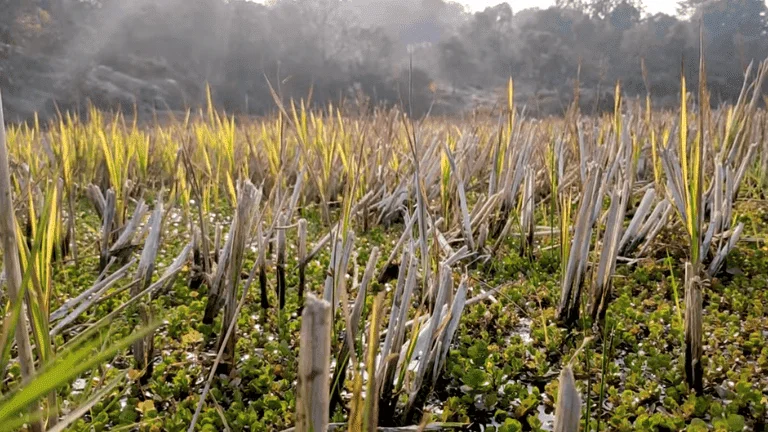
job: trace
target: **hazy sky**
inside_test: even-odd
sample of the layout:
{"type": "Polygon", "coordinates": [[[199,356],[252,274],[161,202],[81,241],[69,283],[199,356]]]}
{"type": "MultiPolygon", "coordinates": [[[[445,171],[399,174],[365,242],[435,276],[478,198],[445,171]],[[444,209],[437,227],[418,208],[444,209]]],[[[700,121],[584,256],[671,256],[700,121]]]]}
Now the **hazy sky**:
{"type": "MultiPolygon", "coordinates": [[[[645,0],[644,3],[647,13],[654,13],[661,12],[669,14],[674,14],[676,9],[676,1],[670,0],[645,0]]],[[[515,12],[526,8],[535,7],[545,8],[554,4],[555,0],[510,0],[509,2],[515,12]]],[[[483,10],[485,7],[492,6],[500,3],[500,0],[458,0],[459,3],[466,5],[473,11],[483,10]]]]}

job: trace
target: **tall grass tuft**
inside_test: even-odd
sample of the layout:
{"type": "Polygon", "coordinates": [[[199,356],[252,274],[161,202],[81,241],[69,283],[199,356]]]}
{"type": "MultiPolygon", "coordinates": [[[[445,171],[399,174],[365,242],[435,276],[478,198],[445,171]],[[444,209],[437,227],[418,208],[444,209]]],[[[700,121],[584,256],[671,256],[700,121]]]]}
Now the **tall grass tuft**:
{"type": "MultiPolygon", "coordinates": [[[[5,124],[3,116],[2,101],[2,96],[0,93],[0,201],[0,230],[8,295],[14,318],[4,320],[4,330],[15,328],[15,338],[23,380],[30,380],[36,374],[29,333],[24,315],[24,300],[25,296],[21,265],[19,261],[19,249],[17,241],[17,225],[14,209],[11,188],[10,168],[6,140],[5,124]]],[[[30,404],[31,414],[35,418],[31,423],[32,432],[39,432],[43,430],[41,415],[38,404],[34,402],[30,404]]],[[[11,348],[4,337],[2,348],[4,353],[11,348]]],[[[6,335],[11,333],[3,331],[6,335]]]]}

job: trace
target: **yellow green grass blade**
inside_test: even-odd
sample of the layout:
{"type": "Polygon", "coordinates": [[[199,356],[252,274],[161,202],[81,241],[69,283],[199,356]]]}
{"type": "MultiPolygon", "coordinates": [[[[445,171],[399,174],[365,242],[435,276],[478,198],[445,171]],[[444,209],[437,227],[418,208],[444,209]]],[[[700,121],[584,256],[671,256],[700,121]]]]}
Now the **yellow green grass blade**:
{"type": "MultiPolygon", "coordinates": [[[[22,383],[18,388],[4,396],[0,401],[0,425],[8,424],[18,414],[31,404],[52,391],[64,385],[76,377],[111,358],[120,351],[126,348],[133,342],[152,332],[158,326],[155,324],[146,328],[142,329],[119,341],[109,344],[107,349],[94,353],[101,344],[100,340],[94,340],[61,354],[58,361],[43,368],[27,382],[22,383]]],[[[7,430],[0,426],[0,431],[7,430]]]]}

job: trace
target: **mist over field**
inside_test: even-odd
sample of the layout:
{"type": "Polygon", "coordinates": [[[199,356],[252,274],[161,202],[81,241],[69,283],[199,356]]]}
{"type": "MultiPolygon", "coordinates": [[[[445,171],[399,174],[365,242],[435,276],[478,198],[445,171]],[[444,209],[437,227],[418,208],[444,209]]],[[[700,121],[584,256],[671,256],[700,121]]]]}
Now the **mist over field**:
{"type": "Polygon", "coordinates": [[[89,100],[99,107],[142,113],[198,107],[205,102],[205,84],[210,83],[216,104],[234,113],[262,114],[274,108],[268,82],[285,97],[311,97],[314,103],[407,105],[409,51],[413,53],[412,100],[414,115],[462,113],[479,106],[494,106],[509,76],[515,79],[518,99],[532,115],[562,114],[573,97],[576,78],[580,82],[582,107],[587,113],[611,108],[614,83],[620,79],[628,96],[644,95],[648,88],[661,108],[675,101],[682,61],[690,82],[695,85],[699,23],[703,24],[712,105],[735,100],[741,88],[744,71],[750,62],[768,57],[766,2],[762,0],[678,0],[678,15],[649,14],[640,0],[558,0],[556,7],[517,10],[513,1],[472,13],[458,3],[440,0],[275,0],[267,2],[208,0],[0,0],[0,85],[6,98],[6,120],[27,120],[37,111],[46,118],[61,110],[84,110],[89,100]]]}

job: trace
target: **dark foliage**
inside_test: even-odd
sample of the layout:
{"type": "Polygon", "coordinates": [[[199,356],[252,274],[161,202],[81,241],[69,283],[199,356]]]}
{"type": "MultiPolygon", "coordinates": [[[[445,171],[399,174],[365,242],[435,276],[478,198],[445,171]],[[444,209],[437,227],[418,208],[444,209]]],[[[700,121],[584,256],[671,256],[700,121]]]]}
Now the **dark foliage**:
{"type": "Polygon", "coordinates": [[[643,95],[649,88],[659,108],[677,101],[681,60],[685,63],[690,85],[695,86],[699,22],[704,28],[713,105],[737,98],[748,63],[768,57],[766,3],[762,0],[679,0],[680,16],[647,15],[639,0],[559,0],[556,8],[513,11],[507,2],[470,15],[457,3],[440,0],[278,0],[266,5],[246,0],[45,0],[0,0],[0,83],[7,94],[8,119],[25,119],[35,110],[52,115],[57,107],[68,109],[84,107],[87,99],[103,108],[119,108],[140,114],[164,109],[179,110],[204,104],[206,82],[212,86],[215,102],[232,113],[261,114],[275,108],[269,84],[285,99],[312,96],[312,104],[367,102],[366,106],[402,104],[416,115],[462,111],[476,95],[494,97],[510,75],[515,78],[519,96],[535,111],[545,114],[559,111],[570,102],[577,73],[581,84],[583,110],[602,108],[617,79],[629,95],[643,95]],[[409,50],[413,55],[415,72],[409,81],[409,50]],[[640,61],[644,58],[649,80],[643,80],[640,61]],[[414,84],[408,107],[408,81],[414,84]]]}

